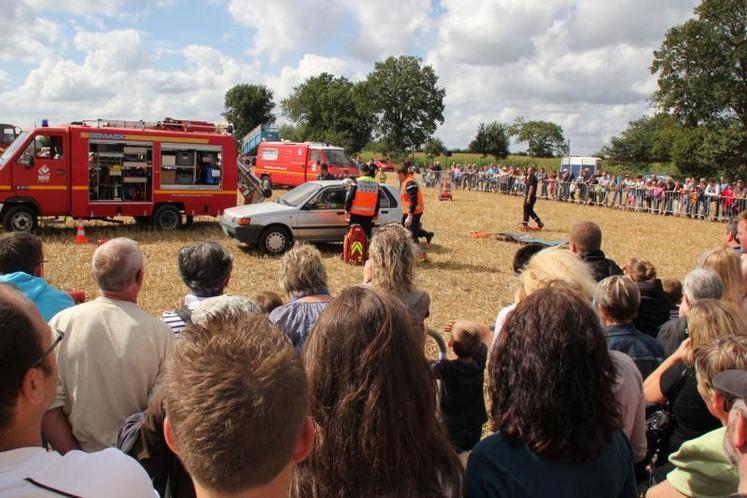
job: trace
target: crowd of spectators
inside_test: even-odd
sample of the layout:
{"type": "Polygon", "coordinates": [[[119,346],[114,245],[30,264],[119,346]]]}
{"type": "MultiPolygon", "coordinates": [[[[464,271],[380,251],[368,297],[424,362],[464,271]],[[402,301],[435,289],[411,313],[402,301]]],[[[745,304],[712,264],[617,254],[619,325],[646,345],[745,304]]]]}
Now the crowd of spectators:
{"type": "Polygon", "coordinates": [[[44,280],[42,241],[29,234],[0,235],[0,357],[5,372],[0,383],[0,497],[55,496],[282,497],[465,498],[510,497],[636,497],[644,489],[649,497],[726,496],[747,491],[747,288],[740,243],[747,234],[747,212],[734,220],[725,241],[715,241],[683,281],[659,276],[654,263],[632,256],[621,266],[604,255],[601,227],[584,220],[571,226],[569,248],[520,247],[514,256],[515,296],[490,325],[457,316],[443,327],[452,355],[434,362],[424,354],[431,306],[429,290],[416,287],[415,245],[402,226],[385,226],[374,235],[361,284],[331,292],[321,253],[312,245],[297,245],[282,257],[278,278],[284,297],[268,290],[251,297],[225,294],[234,263],[229,251],[216,242],[194,242],[177,253],[178,275],[187,291],[180,307],[153,317],[137,304],[146,276],[145,260],[136,241],[119,237],[97,247],[90,268],[101,295],[80,305],[44,280]]]}
{"type": "MultiPolygon", "coordinates": [[[[605,171],[581,169],[576,175],[566,168],[551,171],[539,167],[535,172],[539,185],[537,196],[545,199],[659,214],[716,220],[725,220],[747,209],[747,190],[743,180],[733,180],[727,177],[713,178],[688,177],[684,179],[677,179],[667,175],[620,175],[605,171]]],[[[521,196],[525,192],[528,169],[499,164],[484,166],[456,163],[444,169],[439,165],[428,165],[423,169],[425,187],[439,187],[443,178],[448,178],[453,189],[471,190],[521,196]]]]}

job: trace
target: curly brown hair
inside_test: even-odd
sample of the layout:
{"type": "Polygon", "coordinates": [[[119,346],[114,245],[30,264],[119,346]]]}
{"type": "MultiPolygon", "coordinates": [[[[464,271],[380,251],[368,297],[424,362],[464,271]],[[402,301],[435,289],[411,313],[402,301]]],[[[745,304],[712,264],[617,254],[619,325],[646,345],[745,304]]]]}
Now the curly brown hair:
{"type": "Polygon", "coordinates": [[[524,445],[531,451],[550,458],[568,458],[578,461],[588,461],[597,457],[606,449],[614,434],[621,426],[619,407],[613,392],[616,375],[599,319],[587,300],[577,294],[572,287],[560,282],[552,282],[549,286],[532,293],[521,301],[510,316],[492,349],[489,370],[492,428],[513,445],[524,445]]]}
{"type": "Polygon", "coordinates": [[[404,307],[398,300],[370,287],[358,286],[345,289],[325,310],[312,330],[304,348],[304,358],[310,386],[311,413],[317,425],[317,440],[311,455],[295,469],[290,496],[295,498],[316,497],[352,498],[357,497],[455,498],[460,495],[461,466],[448,441],[445,430],[437,417],[436,384],[424,354],[422,332],[411,327],[404,307]]]}

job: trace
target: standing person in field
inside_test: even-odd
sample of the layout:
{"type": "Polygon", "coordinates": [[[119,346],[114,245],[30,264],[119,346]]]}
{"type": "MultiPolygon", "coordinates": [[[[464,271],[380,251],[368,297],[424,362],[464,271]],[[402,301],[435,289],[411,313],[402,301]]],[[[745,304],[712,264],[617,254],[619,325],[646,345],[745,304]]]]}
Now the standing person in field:
{"type": "Polygon", "coordinates": [[[537,169],[532,165],[527,172],[525,193],[523,207],[523,220],[519,227],[523,230],[527,230],[530,217],[537,223],[537,229],[541,230],[544,226],[539,217],[533,209],[537,199],[537,193],[538,181],[535,173],[537,169]]]}
{"type": "Polygon", "coordinates": [[[426,231],[422,229],[421,220],[424,209],[424,205],[422,193],[410,169],[410,163],[406,162],[397,168],[397,173],[400,184],[400,197],[403,210],[403,219],[402,224],[409,229],[415,242],[419,243],[419,237],[425,237],[427,242],[430,243],[435,233],[426,231]]]}
{"type": "Polygon", "coordinates": [[[373,176],[372,170],[369,164],[363,164],[360,169],[361,174],[352,185],[347,194],[345,204],[345,210],[348,215],[350,225],[359,224],[369,240],[372,234],[373,221],[378,215],[380,203],[378,184],[373,176]]]}

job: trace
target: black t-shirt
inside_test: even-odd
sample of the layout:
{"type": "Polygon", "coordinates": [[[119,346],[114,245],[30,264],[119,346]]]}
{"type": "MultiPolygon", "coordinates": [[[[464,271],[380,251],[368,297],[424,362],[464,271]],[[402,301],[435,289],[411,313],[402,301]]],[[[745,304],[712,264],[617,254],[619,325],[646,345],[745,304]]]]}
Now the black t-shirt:
{"type": "Polygon", "coordinates": [[[526,182],[525,199],[531,201],[535,201],[536,197],[538,182],[536,175],[530,174],[527,178],[526,182]],[[534,186],[534,188],[530,197],[530,188],[534,186]]]}
{"type": "Polygon", "coordinates": [[[663,394],[671,403],[675,421],[675,428],[669,441],[669,453],[677,451],[684,442],[698,437],[706,433],[721,427],[720,421],[711,415],[697,389],[697,381],[694,370],[682,364],[678,364],[665,371],[660,380],[660,387],[663,394]]]}
{"type": "Polygon", "coordinates": [[[450,438],[460,434],[479,432],[487,419],[483,390],[484,373],[487,355],[487,346],[483,343],[474,358],[474,363],[469,363],[457,360],[442,360],[436,363],[433,368],[436,376],[442,380],[441,401],[441,408],[450,438]]]}

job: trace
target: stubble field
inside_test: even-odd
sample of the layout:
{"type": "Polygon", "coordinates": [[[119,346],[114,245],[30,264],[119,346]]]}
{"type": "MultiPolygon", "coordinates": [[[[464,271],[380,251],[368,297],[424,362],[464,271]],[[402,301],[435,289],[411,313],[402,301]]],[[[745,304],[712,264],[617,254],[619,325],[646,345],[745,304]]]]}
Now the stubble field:
{"type": "MultiPolygon", "coordinates": [[[[467,236],[470,231],[515,231],[521,216],[522,198],[481,192],[455,191],[453,201],[438,202],[435,189],[425,189],[426,210],[423,220],[426,229],[437,232],[431,245],[423,245],[431,261],[418,265],[417,284],[429,292],[432,298],[430,326],[439,329],[448,319],[460,317],[491,323],[499,309],[512,301],[514,281],[511,269],[511,257],[519,245],[494,239],[472,239],[467,236]]],[[[44,227],[40,232],[45,248],[46,276],[54,285],[64,290],[84,289],[89,299],[98,295],[89,268],[97,240],[123,236],[139,241],[146,258],[146,278],[139,304],[153,314],[177,307],[187,290],[178,277],[176,266],[177,251],[186,244],[198,240],[215,240],[225,245],[235,257],[233,274],[228,289],[229,293],[250,296],[264,290],[280,291],[276,280],[280,258],[270,258],[240,248],[223,234],[217,221],[206,217],[195,222],[193,226],[172,232],[159,232],[130,224],[115,225],[99,222],[85,223],[86,232],[91,244],[75,246],[72,242],[75,232],[73,225],[44,227]]],[[[682,278],[695,264],[697,257],[705,250],[722,244],[724,228],[722,224],[539,200],[536,207],[547,228],[537,236],[548,239],[567,239],[569,227],[577,220],[592,219],[602,227],[604,235],[603,250],[620,264],[630,257],[636,256],[653,261],[661,277],[671,276],[682,278]]],[[[320,246],[329,276],[331,293],[335,294],[345,287],[359,283],[362,278],[362,268],[345,265],[340,258],[341,245],[327,244],[320,246]]]]}

